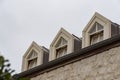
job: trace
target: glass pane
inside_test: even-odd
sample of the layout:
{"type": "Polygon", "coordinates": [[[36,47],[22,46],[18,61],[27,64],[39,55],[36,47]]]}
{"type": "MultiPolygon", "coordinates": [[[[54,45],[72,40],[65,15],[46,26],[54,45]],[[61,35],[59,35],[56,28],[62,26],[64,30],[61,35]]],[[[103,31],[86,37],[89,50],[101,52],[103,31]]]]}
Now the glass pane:
{"type": "Polygon", "coordinates": [[[103,30],[102,32],[95,34],[91,35],[91,36],[90,39],[91,37],[91,42],[89,43],[94,44],[103,40],[103,30]]]}
{"type": "Polygon", "coordinates": [[[67,44],[67,40],[65,40],[65,39],[61,37],[56,46],[57,47],[59,47],[65,44],[67,44]]]}
{"type": "Polygon", "coordinates": [[[56,56],[57,58],[63,56],[67,54],[67,45],[66,47],[58,49],[57,51],[56,49],[56,56]]]}
{"type": "Polygon", "coordinates": [[[102,41],[103,39],[103,33],[102,31],[99,35],[99,41],[102,41]]]}
{"type": "Polygon", "coordinates": [[[102,30],[103,28],[103,26],[98,23],[97,24],[97,30],[102,30]]]}
{"type": "Polygon", "coordinates": [[[92,28],[89,32],[92,33],[96,32],[96,24],[94,24],[92,28]]]}
{"type": "Polygon", "coordinates": [[[101,24],[97,23],[95,23],[92,28],[89,32],[92,33],[96,32],[96,31],[104,29],[103,28],[103,26],[101,24]]]}
{"type": "Polygon", "coordinates": [[[37,57],[37,53],[33,50],[32,50],[28,57],[28,59],[30,59],[36,57],[37,57]]]}
{"type": "Polygon", "coordinates": [[[37,57],[36,59],[30,60],[28,62],[28,69],[35,67],[37,64],[37,57]]]}
{"type": "Polygon", "coordinates": [[[92,35],[91,38],[91,44],[93,44],[97,43],[98,39],[98,35],[92,35]]]}
{"type": "Polygon", "coordinates": [[[63,37],[61,43],[62,41],[62,45],[67,44],[67,42],[63,37]]]}

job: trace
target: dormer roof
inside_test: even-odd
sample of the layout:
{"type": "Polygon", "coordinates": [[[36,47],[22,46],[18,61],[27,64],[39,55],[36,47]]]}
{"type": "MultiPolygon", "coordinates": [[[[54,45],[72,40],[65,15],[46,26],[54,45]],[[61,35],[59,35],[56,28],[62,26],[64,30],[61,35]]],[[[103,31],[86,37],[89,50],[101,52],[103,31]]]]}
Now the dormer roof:
{"type": "Polygon", "coordinates": [[[78,40],[79,40],[79,38],[72,34],[71,34],[63,28],[61,28],[55,37],[50,46],[54,46],[53,45],[59,37],[64,37],[61,35],[64,35],[70,38],[72,38],[78,40]]]}
{"type": "Polygon", "coordinates": [[[48,53],[50,51],[48,49],[43,46],[39,46],[35,41],[33,41],[30,46],[25,53],[23,57],[27,57],[25,56],[29,55],[29,52],[35,49],[40,50],[42,50],[48,53]]]}
{"type": "Polygon", "coordinates": [[[97,21],[95,20],[100,20],[104,22],[105,23],[110,23],[111,21],[105,17],[100,14],[96,12],[95,13],[86,26],[83,30],[83,32],[86,32],[91,24],[95,21],[96,23],[97,21]]]}

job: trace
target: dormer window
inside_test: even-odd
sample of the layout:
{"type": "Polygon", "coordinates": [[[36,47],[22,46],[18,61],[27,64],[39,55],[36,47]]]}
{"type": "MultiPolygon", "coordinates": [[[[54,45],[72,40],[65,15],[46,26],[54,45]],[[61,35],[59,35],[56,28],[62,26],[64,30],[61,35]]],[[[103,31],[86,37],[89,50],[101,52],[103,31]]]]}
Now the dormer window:
{"type": "Polygon", "coordinates": [[[33,50],[32,50],[27,59],[28,59],[28,69],[30,69],[36,66],[37,66],[37,62],[38,54],[33,50]]]}
{"type": "Polygon", "coordinates": [[[56,46],[56,58],[58,58],[67,54],[67,41],[63,38],[61,37],[56,46]]]}
{"type": "Polygon", "coordinates": [[[49,59],[50,61],[60,57],[62,57],[66,55],[70,54],[75,51],[79,50],[81,47],[81,40],[77,37],[76,36],[71,34],[65,30],[66,29],[61,28],[52,42],[50,46],[50,54],[49,59]]]}
{"type": "Polygon", "coordinates": [[[22,71],[24,71],[32,68],[37,66],[48,62],[49,56],[49,50],[43,46],[38,45],[37,43],[33,41],[31,45],[29,47],[25,53],[23,57],[22,67],[22,71]]]}
{"type": "Polygon", "coordinates": [[[103,40],[103,33],[104,29],[103,31],[103,26],[96,22],[93,26],[91,30],[89,31],[90,35],[90,45],[94,44],[103,40]]]}

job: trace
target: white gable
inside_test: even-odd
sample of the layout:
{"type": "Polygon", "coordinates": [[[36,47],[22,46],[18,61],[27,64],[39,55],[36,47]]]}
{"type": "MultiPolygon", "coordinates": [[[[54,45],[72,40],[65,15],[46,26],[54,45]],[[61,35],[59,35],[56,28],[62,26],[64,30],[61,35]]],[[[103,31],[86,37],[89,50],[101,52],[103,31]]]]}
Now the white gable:
{"type": "Polygon", "coordinates": [[[35,52],[39,52],[39,49],[41,52],[42,48],[42,47],[38,45],[38,44],[33,41],[29,48],[27,50],[24,55],[24,57],[27,57],[32,50],[37,51],[35,52]]]}
{"type": "Polygon", "coordinates": [[[56,36],[52,42],[50,46],[56,45],[58,41],[61,37],[65,39],[65,40],[72,39],[73,38],[72,34],[71,34],[64,29],[62,27],[59,32],[58,32],[56,36]]]}
{"type": "Polygon", "coordinates": [[[83,35],[82,40],[82,48],[86,47],[90,45],[91,38],[90,37],[90,32],[93,28],[94,30],[94,25],[96,25],[96,23],[100,25],[100,27],[101,25],[104,31],[103,32],[103,40],[107,39],[111,37],[111,21],[103,16],[96,12],[86,26],[83,30],[82,33],[82,37],[83,35]]]}
{"type": "Polygon", "coordinates": [[[97,22],[102,25],[110,23],[111,21],[103,16],[96,12],[91,19],[83,30],[83,32],[84,32],[88,31],[91,27],[92,26],[93,26],[95,22],[97,22]]]}
{"type": "Polygon", "coordinates": [[[32,42],[32,43],[25,53],[23,57],[22,67],[22,71],[24,71],[28,69],[28,63],[29,59],[31,59],[35,57],[37,58],[36,65],[36,66],[39,65],[43,63],[43,53],[44,49],[36,43],[34,42],[32,42]]]}
{"type": "Polygon", "coordinates": [[[50,53],[49,60],[52,60],[56,59],[57,51],[55,50],[59,47],[57,46],[62,47],[58,45],[62,45],[61,44],[63,45],[64,43],[67,47],[66,53],[68,54],[72,52],[73,52],[74,48],[74,39],[75,39],[73,35],[66,31],[65,29],[61,28],[60,30],[52,42],[50,46],[50,53]],[[61,43],[61,41],[62,41],[62,42],[61,43]]]}

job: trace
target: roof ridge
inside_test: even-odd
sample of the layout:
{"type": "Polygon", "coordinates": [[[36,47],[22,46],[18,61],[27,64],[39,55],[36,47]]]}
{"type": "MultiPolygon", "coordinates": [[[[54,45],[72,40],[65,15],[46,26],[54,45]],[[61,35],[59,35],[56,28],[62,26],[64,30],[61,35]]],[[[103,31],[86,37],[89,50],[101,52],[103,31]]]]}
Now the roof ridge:
{"type": "Polygon", "coordinates": [[[80,40],[82,39],[77,36],[73,34],[72,33],[73,37],[74,37],[80,40]]]}
{"type": "Polygon", "coordinates": [[[44,46],[41,47],[48,52],[49,52],[49,49],[44,46]]]}

